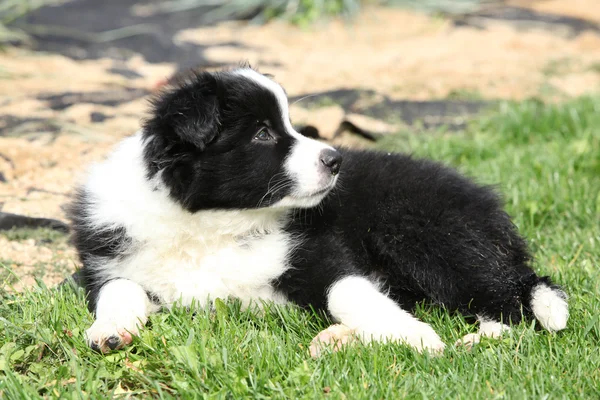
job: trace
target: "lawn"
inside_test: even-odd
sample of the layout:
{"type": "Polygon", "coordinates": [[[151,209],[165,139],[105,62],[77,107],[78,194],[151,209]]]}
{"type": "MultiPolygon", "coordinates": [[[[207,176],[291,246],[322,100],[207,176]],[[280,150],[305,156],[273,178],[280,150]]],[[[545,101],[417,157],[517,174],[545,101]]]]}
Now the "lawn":
{"type": "MultiPolygon", "coordinates": [[[[567,330],[554,334],[537,330],[533,322],[517,325],[504,340],[485,340],[471,351],[450,345],[461,336],[477,329],[458,316],[425,304],[416,312],[421,319],[432,324],[448,346],[442,357],[423,356],[402,345],[357,345],[313,361],[306,350],[311,338],[328,323],[317,315],[291,307],[281,308],[269,307],[261,314],[241,310],[236,302],[216,302],[215,311],[177,309],[151,317],[151,325],[128,349],[105,357],[90,350],[83,341],[83,332],[92,322],[80,290],[67,287],[58,290],[42,287],[18,295],[0,291],[0,398],[21,399],[43,396],[71,398],[120,396],[198,398],[412,398],[513,398],[600,398],[600,196],[600,97],[585,97],[557,105],[544,105],[536,101],[500,104],[496,109],[472,123],[464,132],[401,132],[382,141],[378,146],[388,151],[402,151],[443,161],[486,184],[497,184],[521,232],[528,238],[535,255],[535,270],[560,282],[570,295],[571,318],[567,330]]],[[[0,276],[9,281],[10,273],[6,265],[0,276]]]]}

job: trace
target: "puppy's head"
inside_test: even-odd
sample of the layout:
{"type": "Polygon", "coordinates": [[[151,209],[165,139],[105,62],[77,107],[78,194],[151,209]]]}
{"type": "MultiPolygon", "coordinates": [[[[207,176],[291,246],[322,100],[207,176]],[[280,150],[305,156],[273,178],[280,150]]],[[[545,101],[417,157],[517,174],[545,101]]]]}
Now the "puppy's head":
{"type": "Polygon", "coordinates": [[[249,68],[218,72],[194,72],[175,82],[153,99],[153,110],[143,127],[145,143],[144,155],[150,177],[158,176],[169,190],[172,197],[191,212],[206,209],[241,209],[267,207],[303,208],[316,206],[335,185],[341,162],[341,155],[331,147],[303,136],[294,130],[290,122],[287,97],[282,87],[267,77],[249,68]]]}

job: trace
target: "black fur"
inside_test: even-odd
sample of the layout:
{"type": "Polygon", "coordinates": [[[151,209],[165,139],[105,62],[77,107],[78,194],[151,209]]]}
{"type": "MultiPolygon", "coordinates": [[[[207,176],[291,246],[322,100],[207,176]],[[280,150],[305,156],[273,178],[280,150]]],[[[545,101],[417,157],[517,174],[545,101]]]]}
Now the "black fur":
{"type": "Polygon", "coordinates": [[[277,100],[270,91],[249,80],[237,79],[226,73],[204,73],[191,73],[175,83],[174,87],[154,98],[152,116],[144,123],[144,136],[149,141],[144,154],[151,175],[159,169],[163,168],[162,176],[173,197],[191,212],[205,209],[252,208],[271,205],[287,193],[281,190],[276,196],[263,197],[268,188],[269,180],[257,179],[257,170],[264,176],[273,177],[281,171],[283,163],[293,141],[289,136],[278,133],[284,131],[277,100]],[[276,139],[275,144],[256,145],[253,141],[254,135],[262,128],[267,129],[276,139]]]}
{"type": "Polygon", "coordinates": [[[406,309],[413,309],[417,301],[428,300],[471,315],[480,314],[498,320],[520,322],[523,310],[530,317],[529,300],[531,288],[540,281],[549,282],[548,278],[538,278],[529,266],[530,258],[525,241],[520,237],[509,217],[501,208],[501,202],[492,188],[477,185],[448,168],[436,163],[396,154],[342,150],[344,161],[337,187],[325,200],[321,207],[300,212],[290,224],[290,231],[304,234],[306,240],[293,255],[294,267],[277,282],[278,287],[300,305],[322,305],[327,287],[341,275],[358,273],[378,277],[395,300],[406,309]]]}

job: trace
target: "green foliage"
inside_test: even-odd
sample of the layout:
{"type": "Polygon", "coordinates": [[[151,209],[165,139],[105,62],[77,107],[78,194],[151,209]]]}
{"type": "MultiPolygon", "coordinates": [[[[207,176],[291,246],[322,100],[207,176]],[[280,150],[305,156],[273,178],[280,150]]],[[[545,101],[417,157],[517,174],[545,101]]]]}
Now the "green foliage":
{"type": "Polygon", "coordinates": [[[354,15],[359,12],[363,1],[359,0],[230,0],[224,2],[215,10],[208,15],[219,18],[230,17],[244,17],[252,15],[256,15],[253,21],[260,22],[265,22],[276,18],[288,20],[292,23],[303,26],[307,26],[318,20],[334,16],[340,16],[349,17],[354,15]]]}
{"type": "Polygon", "coordinates": [[[386,5],[413,9],[429,13],[458,14],[466,13],[475,11],[482,5],[486,3],[498,3],[498,0],[383,0],[382,3],[386,5]]]}
{"type": "Polygon", "coordinates": [[[0,23],[4,24],[8,24],[32,11],[44,5],[57,2],[57,0],[0,0],[0,23]]]}
{"type": "Polygon", "coordinates": [[[29,39],[26,33],[20,30],[11,27],[11,23],[17,19],[24,16],[30,12],[45,5],[58,3],[60,0],[0,0],[0,47],[3,43],[14,42],[25,42],[29,39]]]}
{"type": "Polygon", "coordinates": [[[380,146],[383,151],[400,150],[446,162],[485,184],[498,184],[516,224],[530,242],[536,258],[535,269],[541,274],[550,275],[564,286],[570,296],[571,318],[565,331],[553,334],[535,329],[535,323],[522,323],[501,340],[486,339],[471,351],[451,345],[458,338],[476,329],[460,316],[423,304],[416,315],[433,326],[448,346],[442,357],[420,355],[400,344],[357,345],[312,361],[306,348],[313,336],[328,323],[323,318],[293,307],[268,306],[263,313],[242,310],[237,302],[215,304],[214,311],[198,308],[179,308],[151,316],[151,325],[125,350],[105,357],[90,350],[82,339],[93,318],[85,309],[83,293],[68,286],[56,291],[42,287],[20,294],[0,295],[0,398],[77,398],[81,397],[100,398],[135,396],[146,398],[311,398],[372,398],[449,399],[600,398],[600,355],[597,350],[600,339],[600,224],[600,97],[585,97],[557,105],[545,105],[537,101],[501,104],[495,112],[474,122],[465,132],[402,133],[386,138],[380,146]]]}
{"type": "Polygon", "coordinates": [[[352,16],[358,12],[361,6],[360,1],[356,0],[297,0],[286,3],[285,7],[280,6],[276,7],[267,7],[264,12],[267,19],[276,17],[280,18],[282,17],[298,25],[307,25],[321,19],[332,16],[343,16],[347,17],[352,16]]]}
{"type": "MultiPolygon", "coordinates": [[[[490,0],[365,0],[224,0],[214,15],[222,16],[245,16],[257,14],[256,21],[263,22],[276,18],[281,18],[302,26],[306,26],[322,19],[334,16],[352,17],[358,13],[365,4],[379,4],[387,6],[402,7],[430,13],[441,13],[458,14],[473,11],[490,0]]],[[[201,0],[178,0],[183,3],[195,2],[199,4],[206,3],[201,0]]]]}

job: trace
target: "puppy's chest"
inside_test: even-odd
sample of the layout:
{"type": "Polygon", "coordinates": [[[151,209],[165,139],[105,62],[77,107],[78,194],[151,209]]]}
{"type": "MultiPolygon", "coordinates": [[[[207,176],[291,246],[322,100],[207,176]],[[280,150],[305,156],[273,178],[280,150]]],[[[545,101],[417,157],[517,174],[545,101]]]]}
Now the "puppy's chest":
{"type": "Polygon", "coordinates": [[[179,300],[186,306],[194,300],[202,304],[209,299],[233,297],[241,299],[244,304],[261,299],[285,303],[284,297],[273,290],[271,282],[285,272],[288,267],[288,261],[291,244],[289,236],[280,230],[269,234],[238,236],[220,236],[216,237],[183,235],[176,238],[167,246],[162,247],[157,244],[149,248],[158,263],[154,262],[148,273],[149,281],[145,286],[169,304],[179,300]]]}

